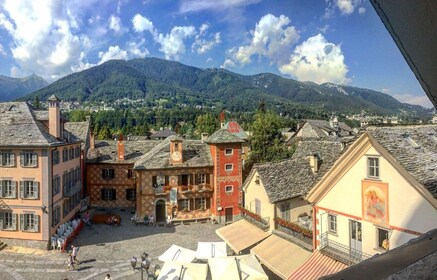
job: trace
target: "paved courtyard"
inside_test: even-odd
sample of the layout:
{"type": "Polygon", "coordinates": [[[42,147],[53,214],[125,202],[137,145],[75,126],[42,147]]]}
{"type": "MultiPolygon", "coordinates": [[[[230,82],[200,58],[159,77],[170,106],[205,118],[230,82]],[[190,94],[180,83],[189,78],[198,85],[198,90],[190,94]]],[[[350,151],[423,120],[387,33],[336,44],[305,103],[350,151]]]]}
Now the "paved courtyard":
{"type": "MultiPolygon", "coordinates": [[[[133,255],[139,259],[143,251],[148,253],[152,259],[151,272],[155,264],[163,265],[157,258],[173,244],[194,250],[197,250],[197,241],[221,241],[214,231],[222,226],[209,223],[191,223],[187,225],[178,225],[170,227],[159,226],[149,227],[143,225],[135,226],[130,221],[133,209],[124,211],[118,209],[110,211],[115,214],[119,214],[122,218],[121,227],[106,225],[96,225],[86,226],[75,240],[74,244],[80,247],[78,258],[82,264],[76,265],[77,271],[66,272],[68,254],[57,251],[25,250],[18,250],[21,248],[7,248],[0,252],[0,280],[24,280],[75,279],[104,279],[107,272],[111,274],[112,279],[141,279],[139,270],[133,271],[129,262],[133,255]]],[[[110,210],[94,209],[94,213],[105,213],[110,210]]]]}

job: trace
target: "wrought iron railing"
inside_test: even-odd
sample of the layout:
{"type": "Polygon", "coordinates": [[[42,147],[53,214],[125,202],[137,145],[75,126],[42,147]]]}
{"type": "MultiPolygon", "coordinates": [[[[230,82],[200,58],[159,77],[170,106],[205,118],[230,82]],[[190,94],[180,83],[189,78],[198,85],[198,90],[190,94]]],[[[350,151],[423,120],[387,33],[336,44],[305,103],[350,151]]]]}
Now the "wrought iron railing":
{"type": "Polygon", "coordinates": [[[356,264],[362,261],[371,257],[371,255],[365,253],[360,250],[355,249],[343,244],[329,239],[328,233],[323,233],[321,236],[320,251],[324,254],[330,257],[348,265],[356,264]]]}
{"type": "Polygon", "coordinates": [[[268,230],[270,226],[269,219],[270,221],[270,217],[262,217],[255,213],[245,208],[241,207],[240,207],[242,218],[243,218],[263,230],[268,230]]]}

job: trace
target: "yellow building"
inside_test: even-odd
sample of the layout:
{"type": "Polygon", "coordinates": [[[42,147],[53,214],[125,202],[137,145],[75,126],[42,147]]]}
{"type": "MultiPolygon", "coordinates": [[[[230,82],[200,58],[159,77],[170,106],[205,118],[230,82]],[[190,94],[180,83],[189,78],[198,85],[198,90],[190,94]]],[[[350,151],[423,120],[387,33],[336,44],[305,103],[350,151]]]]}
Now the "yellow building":
{"type": "Polygon", "coordinates": [[[0,237],[7,245],[17,245],[47,249],[50,238],[55,232],[58,226],[72,218],[79,208],[82,187],[81,154],[80,139],[64,128],[65,121],[60,116],[59,99],[53,95],[48,99],[49,105],[49,111],[37,111],[25,102],[14,102],[0,103],[0,237]]]}
{"type": "Polygon", "coordinates": [[[357,263],[370,256],[397,247],[437,226],[437,125],[425,125],[423,126],[372,127],[367,128],[337,161],[332,168],[308,194],[307,200],[314,205],[315,245],[321,252],[348,264],[357,263]]]}

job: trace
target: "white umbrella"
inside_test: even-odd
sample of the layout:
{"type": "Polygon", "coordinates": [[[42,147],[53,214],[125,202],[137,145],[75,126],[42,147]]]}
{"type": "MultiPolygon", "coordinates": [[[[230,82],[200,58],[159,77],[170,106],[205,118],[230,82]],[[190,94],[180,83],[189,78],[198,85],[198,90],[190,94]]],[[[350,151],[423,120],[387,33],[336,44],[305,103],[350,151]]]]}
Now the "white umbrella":
{"type": "Polygon", "coordinates": [[[208,264],[188,263],[170,262],[166,262],[163,266],[158,277],[158,280],[204,280],[207,278],[208,268],[208,264]]]}
{"type": "Polygon", "coordinates": [[[224,242],[198,242],[198,245],[196,253],[196,258],[199,259],[206,259],[218,257],[225,257],[227,256],[226,243],[224,242]]]}
{"type": "Polygon", "coordinates": [[[171,247],[158,258],[159,260],[164,262],[169,261],[173,261],[189,263],[196,259],[196,252],[173,244],[171,247]]]}
{"type": "Polygon", "coordinates": [[[251,254],[249,255],[220,258],[212,258],[208,260],[208,263],[211,271],[211,275],[213,280],[237,279],[246,280],[268,280],[268,277],[265,273],[258,261],[254,255],[251,254]]]}

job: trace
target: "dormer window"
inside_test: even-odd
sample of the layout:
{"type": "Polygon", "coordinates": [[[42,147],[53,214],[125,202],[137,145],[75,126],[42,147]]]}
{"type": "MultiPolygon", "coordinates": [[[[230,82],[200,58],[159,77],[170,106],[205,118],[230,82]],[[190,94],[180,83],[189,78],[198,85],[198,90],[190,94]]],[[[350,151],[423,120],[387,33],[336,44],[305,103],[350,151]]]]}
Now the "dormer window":
{"type": "Polygon", "coordinates": [[[368,157],[367,163],[368,169],[368,178],[374,178],[379,179],[380,173],[379,158],[377,157],[368,157]]]}
{"type": "Polygon", "coordinates": [[[233,153],[233,149],[229,148],[226,148],[225,151],[225,155],[232,155],[233,153]]]}

